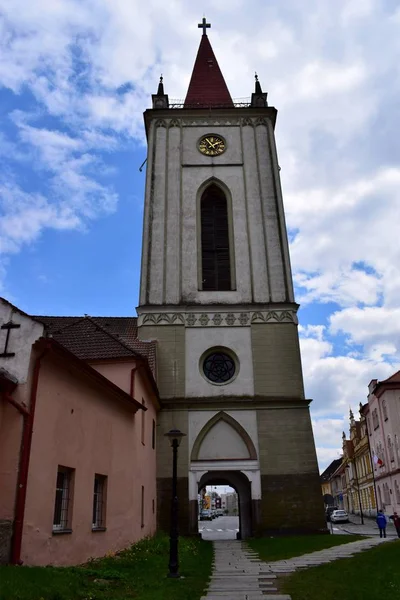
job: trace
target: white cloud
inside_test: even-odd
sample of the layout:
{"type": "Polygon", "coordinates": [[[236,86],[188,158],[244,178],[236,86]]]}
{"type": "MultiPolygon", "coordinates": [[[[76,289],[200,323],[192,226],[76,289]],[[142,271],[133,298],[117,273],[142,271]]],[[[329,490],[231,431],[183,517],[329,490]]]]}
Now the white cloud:
{"type": "Polygon", "coordinates": [[[300,333],[300,344],[304,377],[307,397],[313,399],[311,410],[314,419],[325,419],[338,418],[342,415],[347,414],[350,407],[356,412],[360,402],[365,403],[367,395],[367,386],[372,378],[383,379],[388,377],[399,368],[400,362],[398,358],[392,362],[383,359],[381,355],[366,354],[352,355],[350,351],[341,355],[333,355],[333,344],[327,340],[314,338],[304,338],[300,333]]]}
{"type": "Polygon", "coordinates": [[[389,355],[400,356],[400,308],[376,307],[366,307],[364,308],[352,307],[333,313],[330,318],[330,332],[334,335],[341,333],[347,335],[351,343],[363,345],[366,353],[374,357],[381,357],[384,355],[389,355]]]}
{"type": "Polygon", "coordinates": [[[336,459],[340,458],[341,453],[339,448],[334,448],[320,447],[316,447],[319,465],[321,474],[331,462],[336,459]]]}

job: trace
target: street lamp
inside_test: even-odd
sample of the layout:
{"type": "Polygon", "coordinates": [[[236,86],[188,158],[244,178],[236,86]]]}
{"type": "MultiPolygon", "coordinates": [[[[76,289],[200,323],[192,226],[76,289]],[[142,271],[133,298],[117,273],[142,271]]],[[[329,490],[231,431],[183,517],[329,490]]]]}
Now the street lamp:
{"type": "Polygon", "coordinates": [[[179,429],[173,429],[164,435],[169,439],[173,452],[173,462],[172,485],[171,513],[170,534],[170,544],[169,567],[168,577],[175,578],[179,578],[178,537],[179,539],[178,526],[178,508],[177,485],[177,458],[178,448],[182,439],[186,434],[182,433],[179,429]]]}
{"type": "MultiPolygon", "coordinates": [[[[358,496],[359,502],[360,512],[361,524],[364,525],[364,518],[363,514],[361,498],[359,482],[358,477],[356,462],[356,460],[351,464],[354,464],[354,471],[357,487],[358,496]]],[[[347,465],[346,468],[350,469],[350,465],[347,465]]]]}

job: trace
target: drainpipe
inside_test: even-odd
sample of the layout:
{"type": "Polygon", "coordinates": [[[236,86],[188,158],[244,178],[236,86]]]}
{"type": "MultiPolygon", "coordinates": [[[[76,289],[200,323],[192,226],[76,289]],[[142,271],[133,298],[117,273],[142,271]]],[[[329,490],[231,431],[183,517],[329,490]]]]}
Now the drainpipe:
{"type": "Polygon", "coordinates": [[[14,530],[12,542],[11,559],[11,564],[21,564],[21,551],[27,486],[30,456],[36,401],[41,360],[46,352],[46,349],[40,356],[36,358],[31,389],[30,404],[30,411],[28,411],[21,406],[16,406],[18,403],[13,400],[8,399],[23,415],[24,421],[21,445],[20,461],[16,496],[14,526],[14,530]]]}

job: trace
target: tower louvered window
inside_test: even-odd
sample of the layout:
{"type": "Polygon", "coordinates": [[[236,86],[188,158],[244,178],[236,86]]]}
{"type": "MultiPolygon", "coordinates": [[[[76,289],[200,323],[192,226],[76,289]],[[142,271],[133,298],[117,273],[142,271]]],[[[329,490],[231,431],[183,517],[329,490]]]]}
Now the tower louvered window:
{"type": "Polygon", "coordinates": [[[202,289],[206,291],[222,291],[231,290],[231,272],[229,240],[229,230],[227,201],[225,195],[221,189],[216,185],[212,185],[205,190],[201,199],[201,240],[202,262],[202,289]]]}

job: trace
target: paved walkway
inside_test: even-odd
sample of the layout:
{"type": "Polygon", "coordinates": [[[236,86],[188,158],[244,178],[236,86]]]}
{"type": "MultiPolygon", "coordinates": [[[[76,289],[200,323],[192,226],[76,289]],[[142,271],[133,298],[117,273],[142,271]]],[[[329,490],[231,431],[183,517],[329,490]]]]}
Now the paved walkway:
{"type": "Polygon", "coordinates": [[[224,598],[231,600],[291,600],[290,595],[280,594],[276,586],[277,576],[293,572],[297,569],[317,566],[341,558],[346,558],[387,541],[387,539],[373,538],[366,539],[315,552],[290,559],[267,563],[259,561],[258,554],[249,548],[243,541],[214,541],[214,567],[207,593],[201,600],[217,600],[224,598]]]}
{"type": "MultiPolygon", "coordinates": [[[[375,519],[364,515],[364,524],[361,524],[361,518],[357,515],[349,514],[350,522],[339,526],[345,532],[351,534],[363,535],[370,536],[379,536],[379,530],[375,519]]],[[[397,533],[393,523],[390,519],[387,524],[386,532],[388,537],[397,538],[397,533]]]]}

